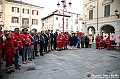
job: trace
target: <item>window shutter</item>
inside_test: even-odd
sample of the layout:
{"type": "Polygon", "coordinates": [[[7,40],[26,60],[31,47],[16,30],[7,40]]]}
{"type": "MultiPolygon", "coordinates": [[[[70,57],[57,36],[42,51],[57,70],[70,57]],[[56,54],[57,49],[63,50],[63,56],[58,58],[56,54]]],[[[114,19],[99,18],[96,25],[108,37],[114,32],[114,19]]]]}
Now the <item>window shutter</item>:
{"type": "Polygon", "coordinates": [[[37,14],[38,16],[38,12],[37,10],[37,14]]]}
{"type": "Polygon", "coordinates": [[[110,16],[110,4],[108,5],[106,5],[104,11],[104,16],[107,16],[105,17],[110,16]]]}
{"type": "Polygon", "coordinates": [[[24,12],[24,7],[23,9],[23,14],[24,12]]]}
{"type": "Polygon", "coordinates": [[[12,12],[14,12],[14,7],[12,7],[12,12]]]}
{"type": "Polygon", "coordinates": [[[93,19],[93,10],[90,10],[89,13],[89,19],[93,19]]]}
{"type": "Polygon", "coordinates": [[[29,13],[29,8],[28,10],[28,15],[29,13]]]}
{"type": "Polygon", "coordinates": [[[34,10],[32,10],[32,14],[34,14],[34,10]]]}
{"type": "Polygon", "coordinates": [[[33,23],[33,18],[32,20],[32,25],[33,23]]]}
{"type": "Polygon", "coordinates": [[[36,25],[38,25],[38,19],[36,19],[36,25]]]}
{"type": "Polygon", "coordinates": [[[14,23],[14,17],[12,17],[11,20],[12,23],[14,23]]]}
{"type": "Polygon", "coordinates": [[[17,17],[17,23],[19,23],[19,17],[17,17]]]}
{"type": "Polygon", "coordinates": [[[19,8],[17,8],[17,12],[19,13],[19,8]]]}
{"type": "Polygon", "coordinates": [[[29,18],[27,18],[27,24],[29,24],[29,18]]]}

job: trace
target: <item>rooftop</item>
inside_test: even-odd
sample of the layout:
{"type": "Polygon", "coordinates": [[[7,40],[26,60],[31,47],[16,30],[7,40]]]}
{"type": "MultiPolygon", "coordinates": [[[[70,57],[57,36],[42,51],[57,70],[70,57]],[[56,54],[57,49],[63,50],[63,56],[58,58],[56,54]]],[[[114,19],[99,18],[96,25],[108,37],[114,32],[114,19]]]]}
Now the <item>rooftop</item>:
{"type": "Polygon", "coordinates": [[[41,8],[45,8],[43,7],[42,7],[35,5],[28,3],[22,1],[10,0],[4,0],[6,1],[15,3],[27,5],[33,6],[41,8]]]}

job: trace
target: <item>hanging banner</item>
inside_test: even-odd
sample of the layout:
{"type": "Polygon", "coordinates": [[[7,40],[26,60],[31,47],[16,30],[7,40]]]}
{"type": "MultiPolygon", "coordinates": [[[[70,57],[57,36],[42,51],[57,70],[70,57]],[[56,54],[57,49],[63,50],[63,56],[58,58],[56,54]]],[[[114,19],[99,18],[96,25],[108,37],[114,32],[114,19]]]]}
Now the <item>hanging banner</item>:
{"type": "Polygon", "coordinates": [[[68,22],[66,22],[66,28],[68,28],[68,22]]]}
{"type": "Polygon", "coordinates": [[[75,24],[78,24],[78,19],[75,19],[75,24]]]}
{"type": "Polygon", "coordinates": [[[105,41],[108,36],[108,34],[104,33],[103,34],[103,38],[105,41]]]}
{"type": "Polygon", "coordinates": [[[60,23],[58,23],[58,27],[60,27],[60,23]]]}
{"type": "Polygon", "coordinates": [[[115,41],[116,43],[120,43],[120,33],[115,33],[115,41]]]}
{"type": "Polygon", "coordinates": [[[110,33],[110,40],[115,40],[115,34],[114,33],[110,33]]]}

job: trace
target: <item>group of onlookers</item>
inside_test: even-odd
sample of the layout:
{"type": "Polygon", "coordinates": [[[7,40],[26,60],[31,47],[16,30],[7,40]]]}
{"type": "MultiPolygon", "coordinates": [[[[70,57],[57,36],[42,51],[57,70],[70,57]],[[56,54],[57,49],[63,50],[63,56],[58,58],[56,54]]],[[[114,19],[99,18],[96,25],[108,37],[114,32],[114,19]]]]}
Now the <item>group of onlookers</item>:
{"type": "MultiPolygon", "coordinates": [[[[5,60],[6,62],[6,66],[5,64],[6,72],[7,73],[12,74],[10,73],[14,72],[14,71],[12,66],[14,62],[15,69],[20,70],[21,65],[19,63],[19,57],[21,54],[22,60],[22,64],[26,64],[35,59],[35,57],[39,56],[38,53],[39,52],[40,52],[40,56],[44,56],[44,54],[48,53],[55,50],[59,50],[68,49],[68,47],[66,46],[70,45],[71,47],[84,48],[84,44],[87,49],[90,44],[90,48],[91,47],[90,43],[89,43],[91,39],[89,39],[89,37],[84,35],[84,33],[81,37],[79,34],[77,37],[74,33],[70,35],[68,32],[62,33],[60,33],[58,34],[57,30],[54,34],[52,30],[50,30],[42,31],[37,33],[37,31],[38,30],[34,29],[30,31],[29,32],[27,28],[23,28],[21,31],[19,28],[15,28],[13,32],[5,30],[7,31],[2,32],[2,27],[0,27],[0,71],[1,69],[2,58],[4,62],[5,60]],[[39,48],[40,50],[38,51],[38,44],[40,48],[39,48]]],[[[1,75],[0,75],[1,78],[3,76],[1,75]]]]}

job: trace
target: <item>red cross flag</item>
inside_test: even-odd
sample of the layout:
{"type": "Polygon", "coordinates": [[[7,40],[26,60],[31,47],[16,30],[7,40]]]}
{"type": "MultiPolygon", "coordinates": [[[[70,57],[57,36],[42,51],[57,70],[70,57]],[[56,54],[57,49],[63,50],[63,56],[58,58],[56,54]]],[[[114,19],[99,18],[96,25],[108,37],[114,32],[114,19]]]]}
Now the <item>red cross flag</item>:
{"type": "Polygon", "coordinates": [[[104,33],[103,32],[103,37],[105,41],[108,36],[108,34],[104,33]]]}
{"type": "Polygon", "coordinates": [[[116,43],[120,43],[120,33],[116,33],[115,36],[115,41],[116,43]]]}
{"type": "Polygon", "coordinates": [[[114,33],[110,33],[110,40],[115,40],[115,34],[114,33]]]}

